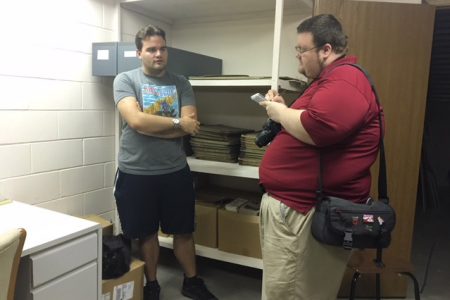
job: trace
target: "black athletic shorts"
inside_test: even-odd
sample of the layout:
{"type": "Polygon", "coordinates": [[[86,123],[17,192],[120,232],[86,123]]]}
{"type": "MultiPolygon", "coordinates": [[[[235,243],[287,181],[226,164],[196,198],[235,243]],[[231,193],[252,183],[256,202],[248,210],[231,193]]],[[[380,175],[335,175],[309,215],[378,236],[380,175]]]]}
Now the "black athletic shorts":
{"type": "Polygon", "coordinates": [[[163,232],[169,234],[186,234],[194,232],[195,198],[195,194],[193,186],[193,179],[188,165],[179,171],[173,173],[161,175],[134,175],[125,173],[119,170],[117,171],[114,194],[123,233],[130,238],[144,238],[157,232],[160,226],[163,232]]]}

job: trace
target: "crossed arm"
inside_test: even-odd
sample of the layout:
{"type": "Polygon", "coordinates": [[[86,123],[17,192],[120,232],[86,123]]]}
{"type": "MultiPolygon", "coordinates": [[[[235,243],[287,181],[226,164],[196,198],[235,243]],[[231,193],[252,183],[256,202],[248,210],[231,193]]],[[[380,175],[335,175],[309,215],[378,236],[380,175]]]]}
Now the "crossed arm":
{"type": "Polygon", "coordinates": [[[142,112],[139,103],[135,97],[128,96],[122,99],[117,105],[119,111],[122,117],[131,128],[142,134],[150,136],[169,139],[183,136],[188,134],[193,135],[198,133],[200,124],[197,119],[197,111],[195,106],[184,106],[181,108],[180,127],[175,129],[171,117],[166,117],[149,114],[142,112]]]}

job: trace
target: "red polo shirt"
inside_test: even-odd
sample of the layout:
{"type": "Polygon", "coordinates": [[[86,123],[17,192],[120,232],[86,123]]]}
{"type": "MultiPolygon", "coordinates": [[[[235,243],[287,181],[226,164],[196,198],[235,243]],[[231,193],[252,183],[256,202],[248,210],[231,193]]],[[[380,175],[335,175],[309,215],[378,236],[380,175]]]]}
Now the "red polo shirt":
{"type": "Polygon", "coordinates": [[[324,190],[327,195],[340,197],[357,202],[366,200],[369,195],[371,183],[370,167],[377,158],[380,131],[379,126],[377,104],[369,82],[363,73],[355,67],[345,64],[356,63],[356,57],[345,57],[334,62],[325,68],[320,75],[293,104],[290,108],[306,110],[302,113],[300,120],[316,145],[312,146],[301,142],[283,129],[275,138],[268,148],[261,163],[259,171],[260,181],[268,193],[288,206],[302,213],[308,212],[316,203],[316,191],[318,187],[319,167],[319,149],[322,153],[324,190]]]}

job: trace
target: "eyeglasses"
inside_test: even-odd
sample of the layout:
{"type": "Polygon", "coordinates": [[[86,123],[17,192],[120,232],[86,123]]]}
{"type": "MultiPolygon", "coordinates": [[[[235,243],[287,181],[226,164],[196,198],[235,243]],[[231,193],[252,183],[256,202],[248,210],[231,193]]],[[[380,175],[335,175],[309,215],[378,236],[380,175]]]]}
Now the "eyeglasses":
{"type": "Polygon", "coordinates": [[[298,54],[302,54],[309,51],[322,47],[323,46],[319,46],[308,49],[304,49],[299,46],[296,46],[294,47],[298,54]]]}

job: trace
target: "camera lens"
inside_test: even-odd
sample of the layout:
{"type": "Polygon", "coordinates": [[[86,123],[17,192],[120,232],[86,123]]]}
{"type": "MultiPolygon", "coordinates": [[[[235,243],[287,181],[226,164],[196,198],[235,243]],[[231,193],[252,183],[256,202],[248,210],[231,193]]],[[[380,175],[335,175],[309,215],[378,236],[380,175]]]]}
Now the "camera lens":
{"type": "Polygon", "coordinates": [[[256,136],[255,143],[258,147],[262,147],[265,146],[271,142],[281,129],[281,125],[278,123],[270,119],[269,119],[264,123],[263,128],[263,130],[256,136]]]}

